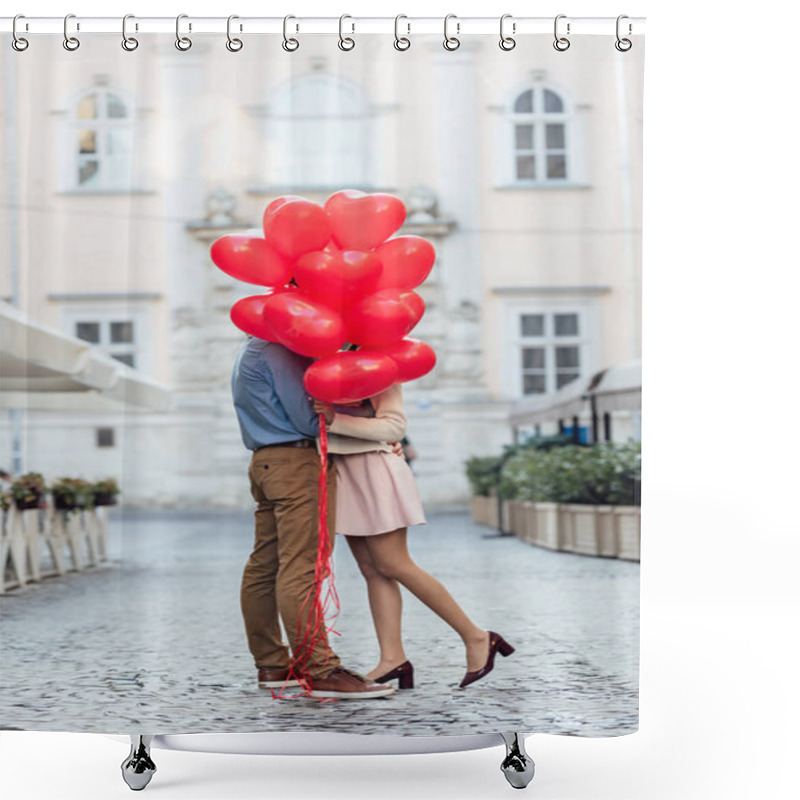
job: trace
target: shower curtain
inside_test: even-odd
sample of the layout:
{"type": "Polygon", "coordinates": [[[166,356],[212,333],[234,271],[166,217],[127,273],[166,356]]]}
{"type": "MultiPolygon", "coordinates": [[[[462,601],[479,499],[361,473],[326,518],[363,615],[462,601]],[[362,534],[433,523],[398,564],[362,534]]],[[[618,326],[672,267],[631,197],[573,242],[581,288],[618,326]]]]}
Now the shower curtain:
{"type": "MultiPolygon", "coordinates": [[[[26,49],[2,47],[2,365],[3,571],[0,727],[7,730],[178,733],[286,731],[435,736],[511,730],[595,737],[631,734],[638,726],[638,616],[641,405],[641,171],[643,36],[623,50],[613,35],[573,35],[558,49],[548,34],[520,36],[504,50],[493,35],[466,37],[446,49],[439,34],[416,34],[394,48],[391,35],[359,34],[338,48],[336,36],[260,36],[246,36],[233,26],[242,47],[216,36],[143,35],[121,48],[119,35],[87,34],[71,49],[60,35],[32,36],[26,49]],[[425,311],[407,335],[433,348],[435,367],[401,384],[410,493],[419,495],[426,522],[408,525],[407,544],[413,562],[439,583],[478,630],[495,632],[493,669],[460,689],[469,662],[461,636],[397,575],[390,574],[402,601],[402,642],[415,684],[378,698],[313,698],[296,687],[261,687],[242,612],[242,573],[258,541],[249,468],[252,455],[234,406],[230,376],[247,335],[230,317],[236,302],[268,292],[219,269],[210,252],[221,237],[265,238],[264,212],[303,199],[330,216],[331,196],[390,196],[403,208],[399,222],[374,243],[334,245],[371,253],[395,236],[425,240],[436,256],[415,292],[425,311]]],[[[325,621],[330,651],[359,676],[376,670],[381,655],[368,580],[334,521],[325,621]]]]}

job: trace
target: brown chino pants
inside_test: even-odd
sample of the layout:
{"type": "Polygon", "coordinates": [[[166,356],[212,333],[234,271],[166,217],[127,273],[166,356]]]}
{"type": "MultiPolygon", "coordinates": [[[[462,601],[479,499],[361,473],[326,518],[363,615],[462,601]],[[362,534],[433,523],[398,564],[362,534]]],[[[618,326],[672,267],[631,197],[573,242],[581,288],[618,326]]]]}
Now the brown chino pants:
{"type": "MultiPolygon", "coordinates": [[[[286,668],[289,664],[289,653],[282,640],[279,618],[283,623],[292,653],[296,653],[298,624],[304,631],[309,619],[310,601],[301,609],[314,584],[318,536],[318,502],[319,456],[316,448],[278,447],[261,448],[253,453],[249,469],[251,492],[258,505],[255,514],[255,545],[244,570],[241,587],[241,605],[249,647],[257,667],[286,668]]],[[[315,647],[306,669],[311,679],[326,677],[341,662],[332,650],[326,655],[325,641],[320,641],[315,647]]],[[[335,466],[329,458],[328,485],[328,525],[331,532],[331,547],[335,536],[335,466]]]]}

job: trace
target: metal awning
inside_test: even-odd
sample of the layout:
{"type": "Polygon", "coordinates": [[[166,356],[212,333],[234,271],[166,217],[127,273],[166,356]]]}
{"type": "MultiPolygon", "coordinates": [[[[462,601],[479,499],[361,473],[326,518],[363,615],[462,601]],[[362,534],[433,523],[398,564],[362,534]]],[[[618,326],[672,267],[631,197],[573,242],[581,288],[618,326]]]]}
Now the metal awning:
{"type": "Polygon", "coordinates": [[[165,411],[171,406],[171,393],[167,387],[142,375],[137,371],[86,342],[69,336],[58,330],[29,320],[23,312],[6,302],[0,302],[0,407],[60,411],[116,411],[137,408],[144,411],[165,411]]]}
{"type": "Polygon", "coordinates": [[[608,412],[627,410],[634,411],[641,409],[642,385],[641,359],[635,359],[624,364],[618,365],[603,372],[599,381],[589,395],[594,395],[596,412],[601,415],[608,412]]]}
{"type": "Polygon", "coordinates": [[[549,395],[525,398],[515,403],[510,412],[510,424],[515,427],[553,421],[591,414],[591,401],[593,397],[597,414],[622,410],[641,410],[641,359],[635,359],[594,374],[589,380],[574,380],[557,392],[549,395]]]}
{"type": "Polygon", "coordinates": [[[527,397],[515,403],[510,412],[510,422],[512,426],[535,424],[580,416],[587,406],[584,395],[587,384],[585,380],[577,379],[572,381],[557,392],[547,395],[527,397]]]}

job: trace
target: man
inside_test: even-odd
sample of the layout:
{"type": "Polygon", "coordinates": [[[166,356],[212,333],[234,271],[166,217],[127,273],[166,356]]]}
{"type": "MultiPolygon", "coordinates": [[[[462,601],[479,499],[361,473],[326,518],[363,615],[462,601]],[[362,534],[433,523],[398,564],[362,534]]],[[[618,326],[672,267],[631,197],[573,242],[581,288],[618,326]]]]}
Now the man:
{"type": "MultiPolygon", "coordinates": [[[[318,506],[319,456],[315,445],[320,422],[303,385],[303,374],[313,360],[294,353],[281,345],[249,336],[235,360],[232,377],[233,400],[245,446],[253,452],[249,469],[251,492],[258,505],[255,514],[255,545],[243,573],[240,598],[249,647],[256,663],[260,688],[277,688],[285,685],[289,676],[289,651],[282,641],[279,616],[283,623],[294,657],[301,642],[297,642],[298,622],[301,631],[318,622],[322,637],[312,650],[303,675],[312,697],[351,699],[382,697],[394,691],[341,666],[338,656],[327,646],[327,632],[322,621],[309,620],[309,596],[313,593],[318,539],[318,506]]],[[[329,531],[335,519],[335,468],[328,472],[328,517],[329,531]]]]}

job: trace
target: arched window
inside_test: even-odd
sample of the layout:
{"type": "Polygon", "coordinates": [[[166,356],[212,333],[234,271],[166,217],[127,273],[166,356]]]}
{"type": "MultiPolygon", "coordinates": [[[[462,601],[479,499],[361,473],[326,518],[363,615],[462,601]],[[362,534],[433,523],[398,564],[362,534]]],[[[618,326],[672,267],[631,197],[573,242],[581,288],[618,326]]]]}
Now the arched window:
{"type": "Polygon", "coordinates": [[[310,187],[355,186],[368,184],[369,144],[367,113],[361,93],[357,88],[327,75],[311,75],[295,79],[280,91],[269,105],[269,126],[268,167],[272,180],[278,184],[310,187]]]}
{"type": "Polygon", "coordinates": [[[96,87],[80,97],[73,108],[70,147],[73,157],[71,182],[77,189],[96,190],[126,190],[132,187],[132,118],[125,102],[117,93],[102,87],[96,87]]]}
{"type": "Polygon", "coordinates": [[[513,102],[510,117],[513,129],[514,159],[512,174],[515,183],[537,183],[565,181],[570,178],[569,139],[569,117],[563,98],[551,89],[537,85],[520,93],[513,102]]]}

